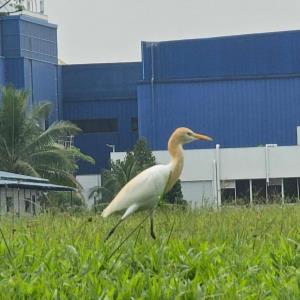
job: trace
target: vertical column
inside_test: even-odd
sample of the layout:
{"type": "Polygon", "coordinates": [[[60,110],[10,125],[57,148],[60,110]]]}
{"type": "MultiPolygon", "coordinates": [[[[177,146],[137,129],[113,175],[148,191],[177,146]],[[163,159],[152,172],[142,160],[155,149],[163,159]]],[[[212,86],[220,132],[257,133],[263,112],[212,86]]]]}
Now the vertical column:
{"type": "Polygon", "coordinates": [[[284,181],[282,177],[281,182],[281,192],[282,204],[284,204],[284,181]]]}
{"type": "Polygon", "coordinates": [[[297,126],[297,145],[300,145],[300,126],[297,126]]]}
{"type": "Polygon", "coordinates": [[[221,192],[220,175],[220,146],[218,143],[216,146],[216,176],[217,194],[217,200],[218,206],[220,209],[221,205],[221,192]]]}
{"type": "Polygon", "coordinates": [[[253,204],[253,196],[252,183],[252,179],[250,179],[249,182],[250,198],[250,205],[252,208],[253,204]]]}
{"type": "Polygon", "coordinates": [[[217,173],[216,160],[213,160],[213,179],[212,183],[213,191],[214,207],[218,208],[218,195],[217,178],[217,173]]]}
{"type": "Polygon", "coordinates": [[[236,185],[236,181],[234,181],[235,185],[234,187],[235,197],[235,205],[237,205],[237,198],[236,185]]]}
{"type": "Polygon", "coordinates": [[[299,203],[299,178],[297,178],[297,199],[299,203]]]}

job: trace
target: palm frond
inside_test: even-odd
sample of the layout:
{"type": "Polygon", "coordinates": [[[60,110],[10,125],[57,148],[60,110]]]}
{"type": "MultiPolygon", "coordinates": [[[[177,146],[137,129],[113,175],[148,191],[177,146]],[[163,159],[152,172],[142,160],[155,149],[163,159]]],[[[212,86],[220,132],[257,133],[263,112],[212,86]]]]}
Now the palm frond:
{"type": "Polygon", "coordinates": [[[29,118],[30,118],[39,122],[40,120],[44,120],[48,119],[49,116],[52,109],[52,103],[50,102],[40,102],[33,107],[31,113],[30,111],[29,118]]]}
{"type": "Polygon", "coordinates": [[[27,162],[19,160],[17,160],[14,165],[15,169],[13,171],[19,174],[27,175],[30,176],[39,177],[40,175],[32,166],[32,165],[27,162]]]}
{"type": "Polygon", "coordinates": [[[78,167],[77,160],[83,160],[90,163],[95,163],[91,157],[80,152],[79,148],[73,147],[66,149],[57,142],[63,140],[68,136],[77,134],[81,131],[76,125],[66,121],[61,121],[55,122],[46,130],[44,130],[42,124],[49,116],[51,109],[51,103],[47,102],[40,103],[32,108],[31,112],[28,112],[27,101],[28,93],[24,91],[15,89],[11,86],[3,88],[0,110],[0,168],[7,171],[16,172],[27,175],[40,176],[49,179],[54,183],[74,186],[80,188],[80,184],[76,180],[73,174],[78,167]]]}
{"type": "Polygon", "coordinates": [[[36,150],[53,144],[63,137],[64,137],[78,133],[80,130],[76,125],[70,122],[66,121],[58,121],[53,123],[52,123],[50,127],[39,135],[39,136],[30,143],[25,150],[31,152],[36,150]]]}
{"type": "Polygon", "coordinates": [[[64,150],[65,149],[46,149],[43,151],[35,152],[30,155],[30,161],[32,164],[37,166],[46,164],[50,166],[60,166],[65,170],[69,170],[73,171],[76,169],[76,165],[75,161],[72,160],[64,150]]]}

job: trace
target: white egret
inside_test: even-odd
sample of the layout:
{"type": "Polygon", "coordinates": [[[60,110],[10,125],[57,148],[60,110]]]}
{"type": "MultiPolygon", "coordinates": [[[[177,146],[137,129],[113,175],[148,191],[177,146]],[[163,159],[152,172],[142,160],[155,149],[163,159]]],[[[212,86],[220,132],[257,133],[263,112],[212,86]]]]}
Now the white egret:
{"type": "MultiPolygon", "coordinates": [[[[205,135],[195,133],[190,128],[181,127],[176,129],[170,137],[168,143],[168,150],[171,156],[171,160],[169,164],[165,165],[162,164],[153,166],[141,172],[124,186],[110,203],[102,212],[102,217],[106,218],[113,213],[119,211],[126,210],[119,221],[108,234],[106,240],[110,237],[120,223],[126,218],[135,212],[141,210],[149,209],[153,211],[162,195],[171,190],[171,189],[179,178],[183,168],[184,161],[182,145],[197,140],[213,141],[211,140],[213,139],[205,135]]],[[[151,232],[151,236],[155,239],[153,224],[153,212],[150,217],[151,232]]]]}

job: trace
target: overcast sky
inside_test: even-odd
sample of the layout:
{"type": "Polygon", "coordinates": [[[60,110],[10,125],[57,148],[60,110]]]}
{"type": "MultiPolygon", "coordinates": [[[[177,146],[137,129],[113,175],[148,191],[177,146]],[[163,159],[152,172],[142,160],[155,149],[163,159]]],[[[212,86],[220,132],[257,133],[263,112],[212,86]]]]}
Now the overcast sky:
{"type": "Polygon", "coordinates": [[[59,57],[67,63],[82,63],[134,61],[141,61],[140,46],[140,41],[156,41],[207,37],[249,33],[300,29],[300,0],[146,0],[46,0],[46,13],[49,17],[50,22],[58,24],[59,57]]]}

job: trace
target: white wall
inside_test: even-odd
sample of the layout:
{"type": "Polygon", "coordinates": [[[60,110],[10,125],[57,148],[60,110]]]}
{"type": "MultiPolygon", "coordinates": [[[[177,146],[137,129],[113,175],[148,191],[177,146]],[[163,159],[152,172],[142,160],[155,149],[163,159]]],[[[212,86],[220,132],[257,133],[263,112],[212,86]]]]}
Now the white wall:
{"type": "MultiPolygon", "coordinates": [[[[203,205],[202,200],[204,194],[212,205],[216,205],[216,199],[218,192],[218,187],[217,183],[226,180],[258,179],[269,178],[279,178],[300,177],[300,146],[287,146],[267,147],[264,146],[260,147],[238,148],[219,148],[219,160],[217,156],[217,149],[208,149],[186,150],[184,152],[185,161],[183,171],[180,178],[182,182],[182,187],[184,199],[190,201],[195,205],[203,205]],[[214,168],[214,160],[218,167],[214,168]]],[[[153,151],[158,163],[169,163],[170,157],[167,151],[153,151]]],[[[125,158],[126,153],[120,152],[115,152],[110,154],[113,160],[125,158]]]]}
{"type": "Polygon", "coordinates": [[[240,148],[236,148],[220,149],[220,177],[222,180],[237,179],[251,179],[266,178],[267,174],[268,174],[270,178],[300,177],[300,169],[296,166],[300,165],[300,146],[282,146],[280,147],[270,147],[266,149],[266,147],[240,148]]]}
{"type": "Polygon", "coordinates": [[[207,207],[216,206],[215,200],[213,196],[213,190],[212,181],[185,181],[181,183],[182,187],[182,191],[184,196],[185,201],[186,199],[192,207],[207,207]]]}
{"type": "Polygon", "coordinates": [[[88,207],[92,207],[92,206],[94,203],[94,199],[89,199],[88,197],[90,193],[90,189],[95,186],[101,186],[101,175],[99,174],[95,174],[97,175],[82,175],[76,176],[76,178],[83,188],[83,192],[82,193],[85,199],[88,206],[88,207]]]}

